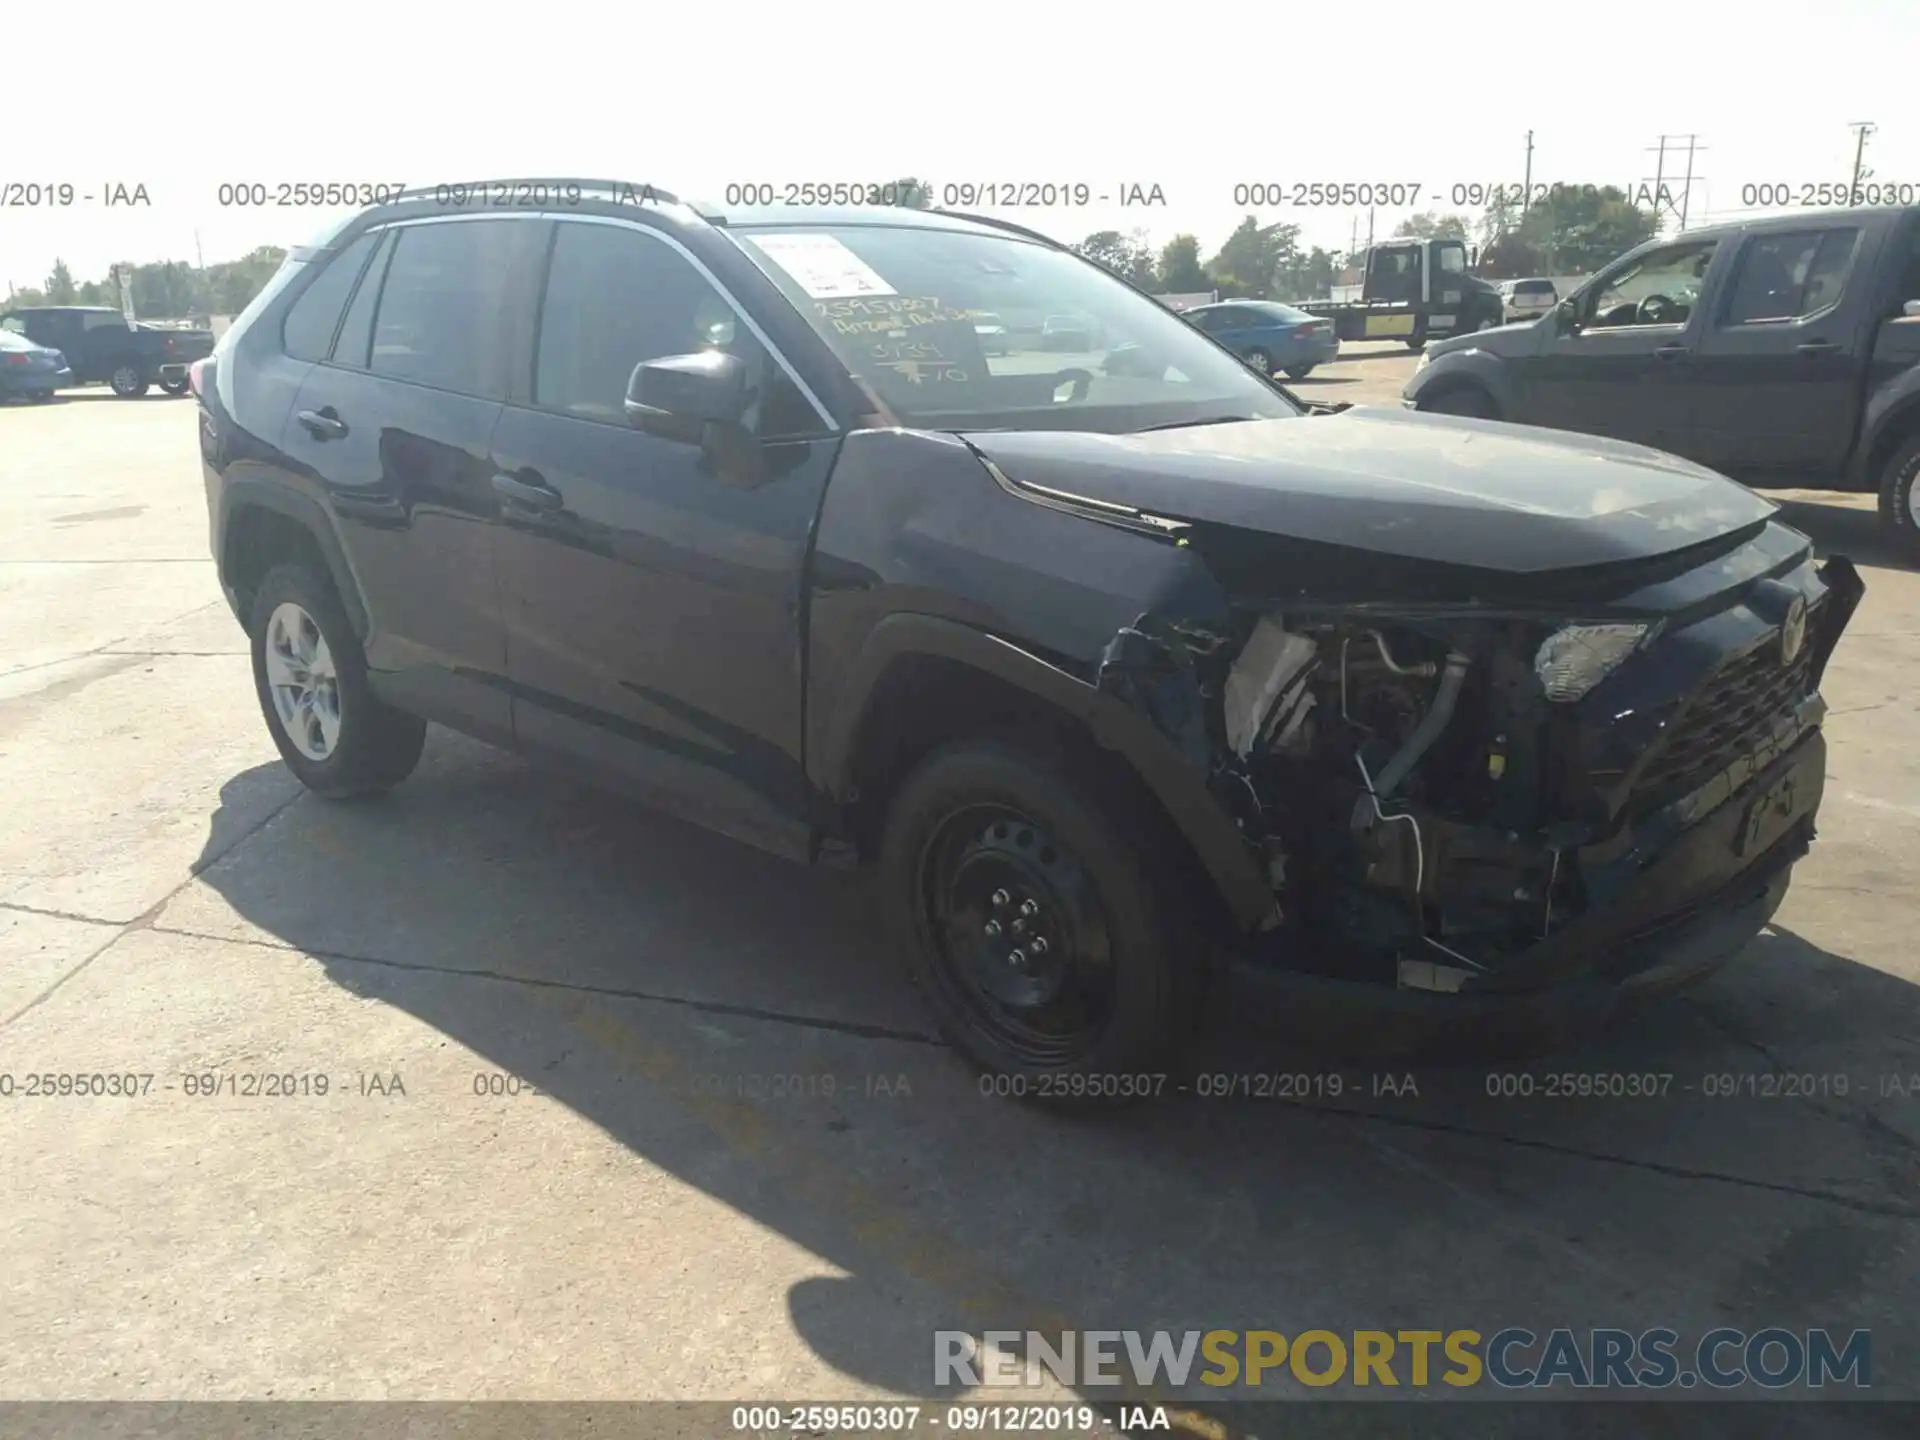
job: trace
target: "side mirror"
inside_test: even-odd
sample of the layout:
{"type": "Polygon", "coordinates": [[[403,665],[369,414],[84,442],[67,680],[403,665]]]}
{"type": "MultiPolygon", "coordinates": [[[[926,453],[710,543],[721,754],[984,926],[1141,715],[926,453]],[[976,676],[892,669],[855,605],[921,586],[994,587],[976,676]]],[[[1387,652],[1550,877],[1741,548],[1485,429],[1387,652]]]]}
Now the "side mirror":
{"type": "Polygon", "coordinates": [[[747,367],[737,356],[716,350],[660,358],[637,365],[630,377],[624,408],[630,426],[662,437],[696,445],[704,442],[708,425],[740,426],[751,400],[747,367]]]}
{"type": "Polygon", "coordinates": [[[640,363],[632,373],[624,406],[630,426],[661,438],[700,447],[708,469],[723,485],[748,490],[766,482],[770,473],[764,448],[743,423],[754,398],[748,367],[739,357],[717,350],[668,357],[640,363]]]}
{"type": "Polygon", "coordinates": [[[1553,310],[1558,328],[1567,332],[1577,331],[1580,327],[1579,307],[1573,299],[1559,301],[1553,310]]]}

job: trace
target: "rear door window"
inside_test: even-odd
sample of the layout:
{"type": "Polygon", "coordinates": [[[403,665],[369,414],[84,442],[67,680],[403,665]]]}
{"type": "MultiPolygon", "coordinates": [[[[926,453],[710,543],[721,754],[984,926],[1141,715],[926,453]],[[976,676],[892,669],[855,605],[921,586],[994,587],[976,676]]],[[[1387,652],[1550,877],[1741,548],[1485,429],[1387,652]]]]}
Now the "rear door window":
{"type": "Polygon", "coordinates": [[[1839,303],[1851,268],[1859,234],[1858,228],[1846,227],[1756,236],[1744,252],[1722,324],[1730,326],[1798,320],[1818,314],[1839,303]]]}
{"type": "Polygon", "coordinates": [[[343,252],[332,257],[289,309],[282,330],[283,351],[293,359],[316,362],[327,356],[349,295],[378,237],[370,234],[361,237],[343,252]]]}
{"type": "Polygon", "coordinates": [[[388,267],[374,324],[369,370],[378,375],[490,400],[504,399],[507,355],[512,325],[510,289],[522,222],[511,219],[461,219],[402,228],[388,267]]]}

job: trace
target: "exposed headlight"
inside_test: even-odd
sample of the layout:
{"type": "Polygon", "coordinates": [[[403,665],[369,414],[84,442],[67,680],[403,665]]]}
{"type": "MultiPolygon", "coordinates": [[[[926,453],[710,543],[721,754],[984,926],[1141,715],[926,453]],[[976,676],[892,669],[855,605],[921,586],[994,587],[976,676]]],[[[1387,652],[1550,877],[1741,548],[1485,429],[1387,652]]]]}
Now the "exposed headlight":
{"type": "Polygon", "coordinates": [[[1578,701],[1611,673],[1648,637],[1649,626],[1642,624],[1568,625],[1544,640],[1535,657],[1534,668],[1548,699],[1558,702],[1578,701]]]}
{"type": "Polygon", "coordinates": [[[1432,355],[1424,350],[1421,354],[1416,366],[1416,374],[1425,368],[1431,363],[1432,355]]]}

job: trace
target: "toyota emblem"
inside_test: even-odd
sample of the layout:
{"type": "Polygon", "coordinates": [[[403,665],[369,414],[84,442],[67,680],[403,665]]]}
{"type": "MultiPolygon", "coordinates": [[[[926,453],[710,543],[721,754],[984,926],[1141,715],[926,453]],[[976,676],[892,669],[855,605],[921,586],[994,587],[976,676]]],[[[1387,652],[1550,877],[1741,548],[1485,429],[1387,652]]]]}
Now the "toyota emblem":
{"type": "Polygon", "coordinates": [[[1781,663],[1785,666],[1791,666],[1799,655],[1804,645],[1806,626],[1806,604],[1803,597],[1797,595],[1791,602],[1781,633],[1781,663]]]}

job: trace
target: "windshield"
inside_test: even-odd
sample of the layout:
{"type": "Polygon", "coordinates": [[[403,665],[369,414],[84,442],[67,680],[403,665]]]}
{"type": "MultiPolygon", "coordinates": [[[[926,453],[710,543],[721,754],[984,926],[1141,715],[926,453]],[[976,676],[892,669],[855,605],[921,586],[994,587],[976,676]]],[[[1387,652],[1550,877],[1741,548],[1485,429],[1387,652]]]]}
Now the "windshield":
{"type": "Polygon", "coordinates": [[[850,370],[906,424],[927,429],[976,430],[1047,428],[1119,433],[1217,420],[1290,417],[1303,411],[1172,312],[1073,254],[1014,237],[905,226],[857,225],[736,230],[748,250],[850,370]],[[982,344],[981,325],[1005,327],[991,345],[982,344]]]}

